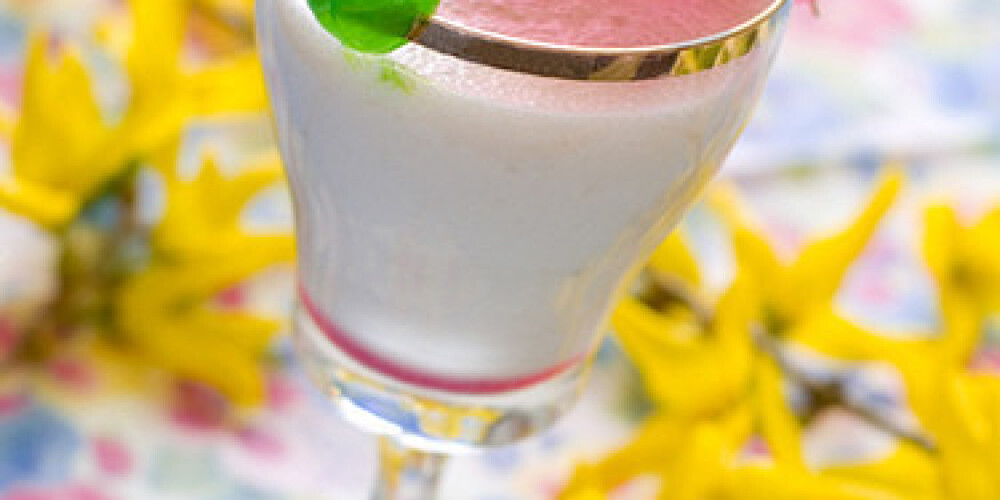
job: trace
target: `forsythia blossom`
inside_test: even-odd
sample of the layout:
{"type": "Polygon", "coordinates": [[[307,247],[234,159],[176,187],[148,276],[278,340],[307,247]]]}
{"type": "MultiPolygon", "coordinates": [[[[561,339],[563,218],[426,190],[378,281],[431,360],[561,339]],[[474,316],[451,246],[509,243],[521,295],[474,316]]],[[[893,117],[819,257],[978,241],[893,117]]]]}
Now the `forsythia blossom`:
{"type": "MultiPolygon", "coordinates": [[[[786,264],[747,219],[745,210],[731,191],[718,194],[713,201],[731,235],[736,266],[734,282],[713,303],[702,295],[696,262],[678,235],[669,238],[652,258],[633,293],[619,307],[613,321],[622,346],[638,367],[654,410],[629,444],[596,463],[580,465],[563,494],[563,499],[604,499],[617,487],[639,476],[659,477],[661,500],[777,499],[874,500],[986,498],[988,474],[981,474],[972,486],[957,495],[947,457],[951,452],[954,463],[966,467],[973,456],[981,461],[978,470],[986,471],[989,455],[984,453],[995,433],[977,442],[966,426],[951,435],[968,445],[952,447],[938,432],[962,416],[951,410],[928,414],[934,398],[944,394],[968,395],[954,387],[946,392],[939,380],[938,340],[896,340],[870,332],[838,315],[833,300],[851,263],[860,255],[901,186],[900,174],[889,171],[858,218],[844,230],[806,245],[797,258],[786,264]],[[805,457],[806,431],[818,416],[839,405],[867,424],[898,437],[891,450],[863,461],[815,466],[805,457]],[[846,372],[872,362],[889,363],[907,384],[906,400],[918,422],[902,422],[852,399],[846,372]],[[795,357],[802,350],[837,362],[841,369],[809,372],[795,357]]],[[[974,406],[971,413],[987,411],[986,407],[974,406]]]]}
{"type": "Polygon", "coordinates": [[[0,133],[10,142],[13,168],[9,175],[0,179],[0,205],[46,228],[64,256],[58,268],[59,287],[36,325],[25,328],[33,356],[60,343],[64,330],[97,331],[93,341],[107,343],[145,368],[155,367],[179,379],[208,385],[241,406],[261,402],[264,392],[264,361],[281,323],[229,304],[223,308],[218,298],[264,268],[292,261],[293,248],[290,234],[250,234],[241,224],[248,202],[263,190],[282,181],[280,165],[274,155],[231,175],[224,175],[213,160],[206,160],[194,179],[180,178],[177,157],[185,128],[192,120],[261,112],[267,107],[261,72],[247,34],[246,47],[193,60],[185,56],[189,22],[196,8],[229,10],[249,17],[250,2],[130,0],[128,19],[114,18],[102,23],[99,35],[111,54],[119,57],[129,84],[128,100],[118,121],[107,121],[96,99],[88,71],[73,45],[54,46],[45,35],[34,35],[29,42],[23,100],[19,113],[0,112],[0,133]],[[166,201],[163,218],[150,228],[138,221],[145,191],[136,188],[138,173],[149,165],[163,182],[166,201]]]}

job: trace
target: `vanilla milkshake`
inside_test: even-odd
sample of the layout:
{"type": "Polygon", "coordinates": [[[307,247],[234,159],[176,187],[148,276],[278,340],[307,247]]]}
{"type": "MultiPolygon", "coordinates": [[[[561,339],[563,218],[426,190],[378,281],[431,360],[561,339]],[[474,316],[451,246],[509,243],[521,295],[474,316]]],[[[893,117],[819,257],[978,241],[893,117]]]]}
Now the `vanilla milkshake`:
{"type": "MultiPolygon", "coordinates": [[[[259,36],[281,148],[295,195],[303,328],[354,366],[399,384],[461,394],[501,393],[537,383],[568,369],[592,352],[629,273],[662,240],[722,162],[745,123],[765,81],[779,36],[757,41],[754,49],[712,69],[687,75],[626,82],[593,82],[536,76],[475,64],[411,43],[386,55],[365,55],[346,49],[318,23],[305,0],[258,0],[259,36]]],[[[630,47],[683,43],[719,35],[748,22],[777,2],[773,0],[616,0],[444,0],[437,15],[473,30],[549,44],[584,47],[630,47]]]]}

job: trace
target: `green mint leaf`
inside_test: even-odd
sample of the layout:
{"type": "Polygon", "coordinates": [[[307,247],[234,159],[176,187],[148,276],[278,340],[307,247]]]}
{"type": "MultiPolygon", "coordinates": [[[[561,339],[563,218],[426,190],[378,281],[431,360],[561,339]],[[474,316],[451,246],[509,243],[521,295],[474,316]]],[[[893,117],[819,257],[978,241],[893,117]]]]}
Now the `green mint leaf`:
{"type": "Polygon", "coordinates": [[[344,45],[360,52],[369,53],[388,53],[406,44],[406,37],[419,22],[430,17],[437,8],[440,0],[308,0],[309,5],[321,25],[340,40],[344,45]]]}

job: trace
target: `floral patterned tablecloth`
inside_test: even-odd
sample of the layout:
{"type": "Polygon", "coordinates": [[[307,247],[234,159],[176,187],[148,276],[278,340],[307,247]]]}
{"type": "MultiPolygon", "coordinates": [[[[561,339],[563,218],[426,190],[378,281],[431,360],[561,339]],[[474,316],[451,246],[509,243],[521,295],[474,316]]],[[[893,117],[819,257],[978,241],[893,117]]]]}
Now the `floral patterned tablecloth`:
{"type": "MultiPolygon", "coordinates": [[[[994,0],[872,0],[865,2],[824,0],[818,19],[804,6],[797,8],[787,43],[757,116],[727,166],[727,175],[741,187],[780,248],[791,252],[807,234],[837,225],[849,217],[862,200],[877,167],[889,158],[905,160],[912,182],[904,198],[853,271],[839,299],[842,308],[861,321],[901,331],[935,324],[937,314],[932,287],[915,251],[917,206],[930,195],[961,193],[961,207],[972,212],[992,201],[1000,185],[997,149],[1000,138],[1000,4],[994,0]]],[[[373,441],[340,421],[329,405],[310,388],[293,363],[270,380],[266,409],[233,425],[198,404],[164,407],[139,394],[108,390],[107,376],[80,358],[68,354],[30,372],[6,373],[0,386],[0,500],[203,499],[364,499],[374,468],[373,441]]],[[[446,477],[443,498],[461,500],[549,499],[557,492],[575,460],[599,454],[624,441],[640,414],[635,373],[611,342],[602,353],[589,390],[576,410],[553,430],[522,445],[455,460],[446,477]]],[[[12,6],[0,4],[0,98],[17,103],[25,25],[12,6]]],[[[705,210],[697,208],[684,224],[713,283],[726,283],[730,259],[720,233],[705,210]]],[[[0,251],[3,298],[40,284],[32,269],[47,265],[45,253],[0,251]],[[38,262],[12,261],[14,255],[33,255],[38,262]]],[[[251,287],[252,301],[287,302],[288,275],[265,276],[251,287]]],[[[21,246],[40,237],[20,219],[0,215],[0,231],[21,246]]],[[[620,493],[622,498],[646,498],[654,486],[638,481],[620,493]]],[[[820,453],[833,451],[830,436],[818,431],[813,445],[820,453]]],[[[202,404],[207,396],[192,387],[186,397],[202,404]]],[[[56,9],[39,15],[60,17],[56,9]]]]}

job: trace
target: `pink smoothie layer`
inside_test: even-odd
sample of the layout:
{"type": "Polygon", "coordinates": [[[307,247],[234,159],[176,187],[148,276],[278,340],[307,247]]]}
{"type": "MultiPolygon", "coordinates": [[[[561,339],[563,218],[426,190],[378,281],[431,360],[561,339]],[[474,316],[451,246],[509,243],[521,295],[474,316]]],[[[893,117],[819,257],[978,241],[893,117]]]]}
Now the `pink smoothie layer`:
{"type": "Polygon", "coordinates": [[[475,28],[540,42],[593,47],[627,47],[676,43],[711,36],[738,26],[752,19],[773,4],[775,0],[444,0],[439,11],[444,17],[475,28]]]}

